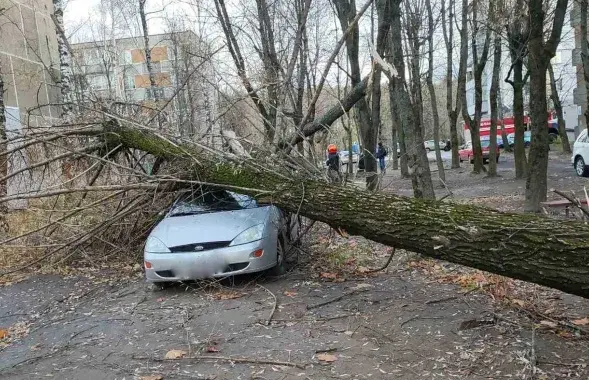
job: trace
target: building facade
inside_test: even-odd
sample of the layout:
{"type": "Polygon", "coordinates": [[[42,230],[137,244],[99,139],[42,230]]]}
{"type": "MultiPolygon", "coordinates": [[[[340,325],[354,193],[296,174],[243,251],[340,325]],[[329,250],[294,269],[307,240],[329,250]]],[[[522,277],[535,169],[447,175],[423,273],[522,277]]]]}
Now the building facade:
{"type": "Polygon", "coordinates": [[[93,41],[72,45],[74,60],[74,71],[77,96],[82,103],[98,99],[110,99],[130,106],[141,105],[161,109],[168,125],[173,125],[179,134],[210,143],[216,146],[220,140],[218,126],[214,119],[217,107],[217,92],[215,86],[214,71],[210,60],[208,46],[192,31],[149,35],[149,42],[155,86],[152,86],[146,62],[143,37],[135,37],[116,39],[109,41],[93,41]]]}
{"type": "Polygon", "coordinates": [[[7,118],[9,123],[16,128],[20,128],[19,124],[24,123],[39,125],[59,116],[57,107],[50,107],[49,104],[57,104],[60,100],[60,91],[56,84],[59,74],[59,59],[57,49],[57,38],[55,26],[51,17],[53,10],[53,4],[51,0],[0,0],[0,73],[4,82],[4,102],[7,109],[7,118]]]}

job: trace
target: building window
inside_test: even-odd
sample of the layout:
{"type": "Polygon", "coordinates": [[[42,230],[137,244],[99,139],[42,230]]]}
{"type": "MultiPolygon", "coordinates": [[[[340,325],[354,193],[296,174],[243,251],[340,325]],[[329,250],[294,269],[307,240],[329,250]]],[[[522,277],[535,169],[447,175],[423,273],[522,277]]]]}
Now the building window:
{"type": "Polygon", "coordinates": [[[87,78],[90,88],[94,90],[106,90],[108,87],[108,79],[106,75],[89,75],[87,78]]]}
{"type": "Polygon", "coordinates": [[[89,49],[84,52],[84,61],[85,65],[94,65],[101,64],[102,62],[100,49],[89,49]]]}
{"type": "Polygon", "coordinates": [[[125,65],[129,65],[132,64],[132,55],[130,50],[125,50],[121,56],[121,64],[125,65]]]}
{"type": "Polygon", "coordinates": [[[125,89],[135,89],[135,76],[133,75],[125,75],[124,78],[124,83],[125,89]]]}

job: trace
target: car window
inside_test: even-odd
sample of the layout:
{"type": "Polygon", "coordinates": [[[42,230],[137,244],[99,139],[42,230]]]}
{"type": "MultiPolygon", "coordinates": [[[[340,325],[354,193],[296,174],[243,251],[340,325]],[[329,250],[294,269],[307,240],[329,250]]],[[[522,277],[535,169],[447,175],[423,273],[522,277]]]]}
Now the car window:
{"type": "Polygon", "coordinates": [[[581,132],[582,133],[578,136],[577,141],[578,142],[587,142],[587,131],[586,129],[581,132]]]}
{"type": "Polygon", "coordinates": [[[225,190],[211,189],[202,188],[186,194],[180,197],[170,212],[170,216],[175,216],[199,214],[213,212],[256,208],[258,205],[254,199],[246,195],[240,194],[225,190]]]}
{"type": "Polygon", "coordinates": [[[481,141],[481,147],[484,148],[488,148],[490,145],[490,140],[483,140],[485,141],[481,141]]]}

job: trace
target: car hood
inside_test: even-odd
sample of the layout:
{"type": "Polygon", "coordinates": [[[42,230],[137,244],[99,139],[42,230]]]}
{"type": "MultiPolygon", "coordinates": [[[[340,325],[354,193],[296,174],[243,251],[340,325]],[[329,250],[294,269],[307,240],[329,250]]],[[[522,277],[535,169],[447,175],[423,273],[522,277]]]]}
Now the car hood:
{"type": "Polygon", "coordinates": [[[239,234],[248,228],[268,221],[270,213],[270,207],[261,207],[257,208],[190,215],[185,216],[167,217],[160,222],[149,235],[155,237],[162,241],[167,247],[171,247],[189,244],[222,241],[231,241],[239,234]]]}

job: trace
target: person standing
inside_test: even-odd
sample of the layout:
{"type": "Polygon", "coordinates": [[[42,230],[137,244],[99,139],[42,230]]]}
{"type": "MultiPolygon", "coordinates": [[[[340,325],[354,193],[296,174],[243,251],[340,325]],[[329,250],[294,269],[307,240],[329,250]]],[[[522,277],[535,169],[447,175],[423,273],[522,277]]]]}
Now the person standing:
{"type": "Polygon", "coordinates": [[[330,182],[336,183],[340,183],[341,181],[340,164],[340,160],[337,147],[335,144],[328,144],[328,156],[326,164],[328,171],[328,175],[330,182]]]}
{"type": "Polygon", "coordinates": [[[378,145],[376,153],[376,157],[379,161],[379,165],[381,173],[384,174],[386,173],[386,168],[385,157],[386,157],[388,153],[381,142],[379,142],[378,145]]]}

